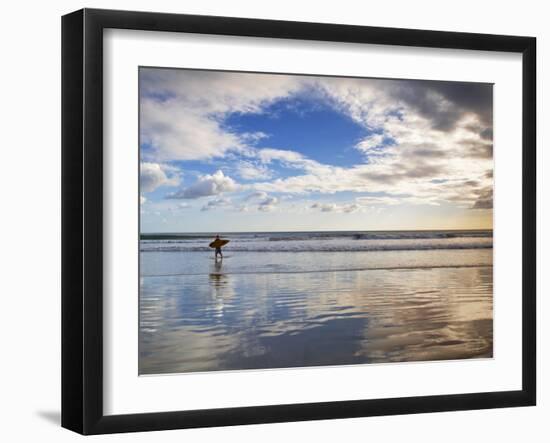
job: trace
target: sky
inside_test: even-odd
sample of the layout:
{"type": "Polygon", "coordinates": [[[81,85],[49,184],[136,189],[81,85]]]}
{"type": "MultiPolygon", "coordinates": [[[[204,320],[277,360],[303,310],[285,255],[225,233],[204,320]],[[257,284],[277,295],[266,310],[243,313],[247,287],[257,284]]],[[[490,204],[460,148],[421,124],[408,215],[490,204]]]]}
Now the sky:
{"type": "Polygon", "coordinates": [[[207,232],[434,229],[491,229],[493,214],[493,93],[491,84],[452,82],[331,77],[157,68],[140,68],[140,214],[141,232],[207,232]]]}

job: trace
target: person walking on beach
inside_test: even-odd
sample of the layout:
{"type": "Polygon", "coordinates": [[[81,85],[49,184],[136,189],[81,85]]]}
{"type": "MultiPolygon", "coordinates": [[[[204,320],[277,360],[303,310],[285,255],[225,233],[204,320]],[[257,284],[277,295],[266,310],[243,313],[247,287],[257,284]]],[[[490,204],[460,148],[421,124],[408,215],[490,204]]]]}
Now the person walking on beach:
{"type": "Polygon", "coordinates": [[[221,239],[219,235],[216,235],[214,240],[209,244],[209,247],[215,249],[215,259],[217,262],[218,258],[218,254],[222,260],[223,259],[223,255],[221,249],[224,246],[228,243],[229,243],[229,240],[225,239],[221,239]]]}
{"type": "MultiPolygon", "coordinates": [[[[215,260],[217,260],[219,253],[220,259],[223,259],[223,255],[221,250],[221,246],[219,245],[215,247],[215,260]]],[[[219,234],[218,236],[217,234],[214,241],[216,241],[220,240],[219,234]]]]}

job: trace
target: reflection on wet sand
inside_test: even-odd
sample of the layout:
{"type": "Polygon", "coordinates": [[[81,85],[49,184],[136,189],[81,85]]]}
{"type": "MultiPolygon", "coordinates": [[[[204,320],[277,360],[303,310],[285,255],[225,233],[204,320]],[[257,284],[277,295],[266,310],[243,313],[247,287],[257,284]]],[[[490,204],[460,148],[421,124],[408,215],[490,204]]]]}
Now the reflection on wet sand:
{"type": "Polygon", "coordinates": [[[492,320],[493,267],[349,271],[287,274],[224,274],[222,261],[213,264],[210,274],[142,278],[140,308],[140,374],[151,374],[260,368],[271,368],[491,357],[493,345],[492,320]]]}

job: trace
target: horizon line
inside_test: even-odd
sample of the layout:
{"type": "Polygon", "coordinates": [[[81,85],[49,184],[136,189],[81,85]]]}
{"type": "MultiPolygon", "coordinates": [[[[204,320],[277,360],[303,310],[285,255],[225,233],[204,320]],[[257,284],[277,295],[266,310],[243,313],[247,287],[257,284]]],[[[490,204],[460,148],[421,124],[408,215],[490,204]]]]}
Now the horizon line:
{"type": "Polygon", "coordinates": [[[337,230],[330,229],[326,230],[275,230],[271,231],[267,230],[228,231],[162,231],[140,232],[139,235],[158,234],[202,234],[225,233],[230,233],[234,234],[243,233],[285,233],[294,232],[298,233],[317,232],[411,232],[426,231],[424,232],[433,231],[493,231],[493,227],[489,228],[464,228],[442,229],[391,229],[385,230],[381,229],[373,230],[366,229],[366,230],[355,229],[337,230]]]}

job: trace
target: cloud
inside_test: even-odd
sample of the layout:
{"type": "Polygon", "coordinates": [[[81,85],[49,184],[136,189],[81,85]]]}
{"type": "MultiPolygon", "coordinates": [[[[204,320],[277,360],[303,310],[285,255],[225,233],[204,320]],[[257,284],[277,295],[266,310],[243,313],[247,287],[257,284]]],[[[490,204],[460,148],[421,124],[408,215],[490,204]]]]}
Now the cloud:
{"type": "Polygon", "coordinates": [[[265,165],[259,164],[255,164],[249,161],[241,161],[236,165],[237,173],[242,179],[247,180],[263,180],[272,178],[272,173],[265,165]]]}
{"type": "Polygon", "coordinates": [[[380,150],[385,140],[385,136],[382,134],[373,134],[362,140],[356,145],[356,148],[364,153],[370,153],[375,152],[380,150]]]}
{"type": "Polygon", "coordinates": [[[361,206],[357,204],[348,204],[350,205],[345,205],[342,210],[347,213],[350,213],[355,212],[361,209],[361,206]]]}
{"type": "Polygon", "coordinates": [[[485,140],[493,140],[493,129],[490,127],[483,129],[479,132],[480,137],[485,140]]]}
{"type": "MultiPolygon", "coordinates": [[[[297,153],[284,154],[267,152],[267,158],[283,158],[287,161],[292,161],[296,169],[302,169],[303,173],[266,182],[255,183],[253,187],[259,191],[298,194],[312,193],[331,194],[338,192],[354,192],[381,193],[399,195],[409,195],[406,202],[410,204],[439,204],[444,201],[457,202],[461,205],[471,205],[478,199],[474,192],[460,193],[457,183],[466,179],[478,180],[478,189],[491,185],[492,179],[487,171],[492,171],[492,143],[482,139],[478,133],[472,131],[472,125],[479,123],[477,117],[468,114],[451,130],[446,133],[432,128],[430,122],[417,114],[403,111],[401,116],[390,115],[379,127],[394,141],[389,145],[384,147],[383,154],[374,158],[369,158],[368,162],[347,167],[320,164],[297,153]]],[[[364,145],[365,149],[376,145],[383,138],[379,137],[370,145],[364,145]]]]}
{"type": "Polygon", "coordinates": [[[270,136],[269,135],[265,133],[260,131],[255,132],[242,133],[241,135],[242,139],[248,141],[252,143],[256,143],[263,139],[267,138],[270,136]]]}
{"type": "Polygon", "coordinates": [[[175,174],[173,168],[156,163],[142,162],[140,165],[140,187],[142,192],[151,192],[162,186],[178,186],[180,181],[179,174],[175,174]]]}
{"type": "Polygon", "coordinates": [[[201,211],[208,211],[214,209],[216,209],[222,207],[227,207],[231,205],[231,201],[229,199],[225,198],[220,198],[212,200],[211,200],[206,203],[201,209],[201,211]]]}
{"type": "Polygon", "coordinates": [[[258,191],[254,192],[245,197],[245,201],[256,200],[262,200],[266,198],[267,198],[267,193],[262,191],[258,191]]]}
{"type": "Polygon", "coordinates": [[[311,205],[312,210],[313,209],[318,209],[322,211],[323,212],[332,212],[336,210],[337,208],[338,207],[334,204],[329,204],[327,203],[323,204],[319,203],[315,203],[311,205]]]}
{"type": "MultiPolygon", "coordinates": [[[[247,181],[247,185],[239,185],[220,171],[200,178],[193,185],[171,194],[169,198],[191,199],[248,189],[263,193],[257,200],[267,199],[268,193],[280,195],[316,193],[331,194],[342,191],[358,193],[382,193],[401,196],[377,204],[394,204],[398,201],[413,204],[436,204],[445,201],[465,207],[488,206],[492,203],[481,192],[492,184],[492,125],[492,85],[471,83],[295,76],[184,70],[142,69],[140,75],[142,158],[148,158],[151,163],[164,164],[172,160],[203,160],[239,157],[232,170],[240,178],[247,181]],[[364,129],[367,135],[356,143],[355,148],[365,154],[364,162],[345,167],[319,163],[300,152],[300,140],[296,140],[296,146],[265,146],[267,135],[261,132],[241,132],[227,124],[227,116],[234,114],[261,114],[274,102],[307,92],[348,116],[364,129]],[[292,171],[289,176],[276,178],[268,166],[275,161],[292,171]],[[465,184],[467,180],[477,181],[475,185],[465,184]]],[[[363,203],[357,202],[347,207],[351,211],[360,209],[363,203]]],[[[344,206],[338,205],[334,210],[345,212],[344,206]]]]}
{"type": "Polygon", "coordinates": [[[400,203],[403,201],[403,197],[387,196],[364,196],[356,198],[356,201],[363,205],[395,205],[400,203]]]}
{"type": "MultiPolygon", "coordinates": [[[[476,114],[485,125],[492,126],[493,110],[493,88],[492,84],[467,82],[424,82],[427,84],[426,89],[437,92],[459,112],[476,114]]],[[[455,123],[461,119],[456,118],[455,123]]]]}
{"type": "Polygon", "coordinates": [[[410,152],[411,157],[422,159],[426,159],[430,160],[448,158],[449,152],[444,150],[439,146],[435,144],[431,143],[423,143],[415,147],[410,147],[412,148],[410,152]]]}
{"type": "Polygon", "coordinates": [[[471,158],[488,159],[493,159],[493,144],[485,142],[473,142],[466,145],[465,148],[465,154],[471,158]]]}
{"type": "Polygon", "coordinates": [[[307,159],[303,155],[298,152],[293,151],[289,150],[285,150],[269,148],[265,148],[260,150],[257,154],[261,161],[265,163],[269,163],[276,160],[291,164],[302,163],[307,159]]]}
{"type": "Polygon", "coordinates": [[[255,189],[266,192],[293,193],[299,193],[316,192],[330,194],[341,191],[360,192],[390,192],[395,194],[409,192],[424,182],[430,184],[429,180],[443,176],[446,171],[446,165],[415,160],[415,163],[404,163],[398,160],[393,160],[379,163],[359,165],[348,168],[318,164],[309,165],[305,174],[292,176],[268,182],[263,182],[254,184],[255,189]]]}
{"type": "Polygon", "coordinates": [[[381,172],[369,171],[367,168],[363,174],[369,180],[386,184],[391,184],[403,181],[409,179],[428,178],[441,176],[445,171],[445,166],[441,164],[421,162],[407,165],[403,164],[394,164],[391,171],[381,172]]]}
{"type": "Polygon", "coordinates": [[[263,211],[269,211],[273,210],[278,203],[278,199],[275,197],[268,197],[258,203],[258,210],[263,211]]]}
{"type": "Polygon", "coordinates": [[[341,212],[350,213],[355,212],[361,209],[361,206],[356,203],[350,204],[346,204],[324,203],[315,203],[310,206],[310,208],[319,210],[322,212],[341,212]]]}
{"type": "Polygon", "coordinates": [[[460,129],[477,138],[492,141],[492,85],[476,83],[403,80],[326,78],[318,81],[318,86],[334,104],[340,110],[368,129],[375,131],[357,144],[357,148],[366,152],[377,149],[386,138],[391,138],[398,144],[430,140],[460,129]],[[464,121],[468,121],[468,127],[464,126],[464,121]]]}
{"type": "Polygon", "coordinates": [[[447,131],[453,129],[466,113],[476,114],[484,125],[492,125],[492,85],[480,83],[456,82],[407,81],[394,82],[389,94],[397,100],[401,101],[420,115],[430,121],[432,128],[442,131],[447,131]]]}
{"type": "Polygon", "coordinates": [[[299,90],[302,82],[299,76],[263,75],[260,82],[256,74],[153,68],[141,68],[140,73],[140,133],[142,145],[148,148],[145,155],[156,161],[189,160],[197,160],[221,157],[232,151],[245,154],[249,148],[267,135],[261,132],[239,133],[224,125],[224,120],[227,115],[234,113],[259,113],[270,104],[299,90]]]}
{"type": "Polygon", "coordinates": [[[188,187],[167,195],[167,198],[174,199],[194,199],[203,197],[219,195],[219,194],[227,192],[233,192],[239,189],[239,185],[231,178],[227,176],[226,177],[220,169],[213,174],[201,176],[195,183],[188,187]]]}
{"type": "Polygon", "coordinates": [[[140,204],[142,204],[143,205],[147,200],[144,196],[140,195],[140,204]]]}
{"type": "MultiPolygon", "coordinates": [[[[272,211],[279,202],[279,198],[270,196],[265,192],[261,191],[257,191],[247,195],[243,200],[248,203],[257,205],[257,209],[261,211],[272,211]]],[[[250,209],[247,205],[243,205],[238,209],[242,212],[246,212],[250,209]]]]}
{"type": "Polygon", "coordinates": [[[246,144],[237,134],[224,130],[219,119],[202,114],[200,110],[190,109],[182,105],[176,100],[165,102],[160,102],[153,100],[142,100],[140,107],[140,119],[141,143],[150,146],[149,150],[143,151],[145,156],[157,161],[190,160],[199,160],[222,156],[228,151],[242,151],[246,149],[246,144]]]}
{"type": "Polygon", "coordinates": [[[325,165],[313,160],[298,152],[289,149],[285,150],[269,148],[264,148],[256,151],[255,155],[259,158],[261,162],[268,164],[272,162],[277,161],[287,168],[297,169],[312,173],[330,173],[331,169],[331,165],[325,165]]]}
{"type": "Polygon", "coordinates": [[[472,209],[493,209],[493,188],[489,187],[481,190],[478,192],[479,196],[473,205],[472,209]]]}

